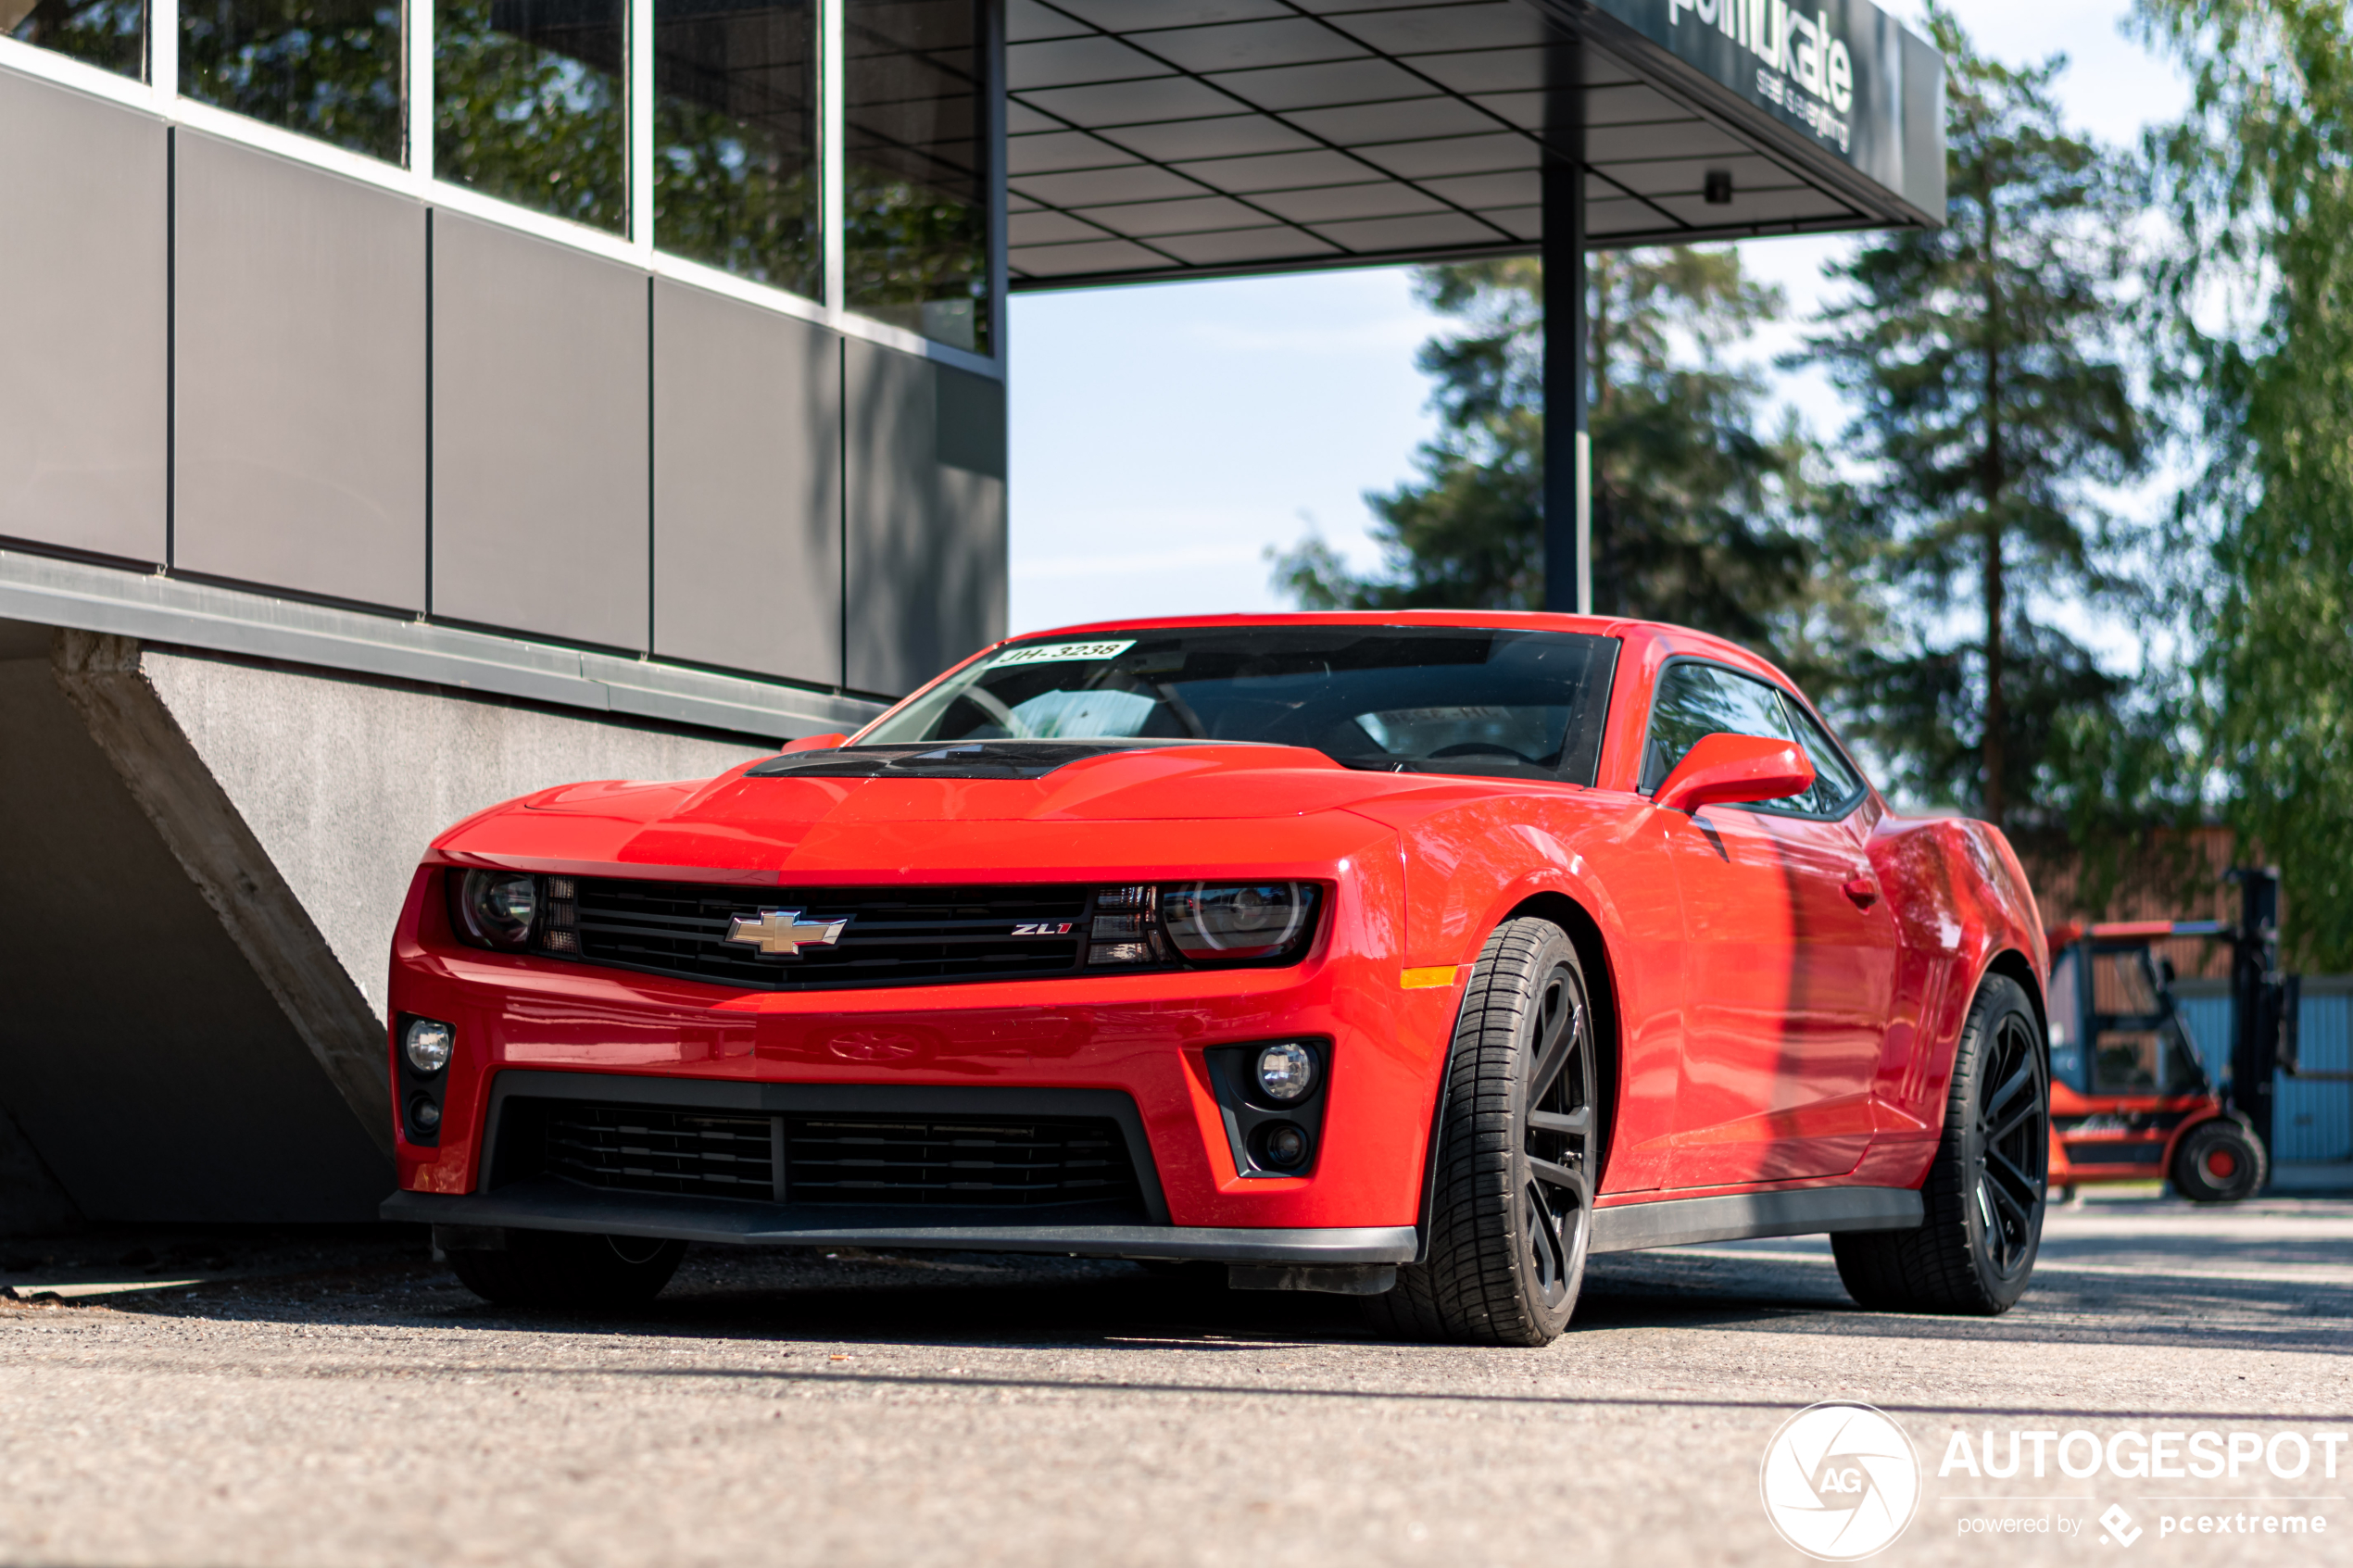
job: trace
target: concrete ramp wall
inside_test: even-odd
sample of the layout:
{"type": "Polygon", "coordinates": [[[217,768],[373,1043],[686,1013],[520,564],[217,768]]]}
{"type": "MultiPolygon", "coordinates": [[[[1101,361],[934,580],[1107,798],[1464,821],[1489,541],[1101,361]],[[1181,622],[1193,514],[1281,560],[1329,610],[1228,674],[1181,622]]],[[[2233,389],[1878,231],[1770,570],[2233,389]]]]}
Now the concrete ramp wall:
{"type": "Polygon", "coordinates": [[[389,1110],[384,1060],[384,973],[391,933],[417,858],[434,832],[472,810],[537,787],[580,779],[705,777],[764,747],[573,717],[433,690],[147,647],[129,639],[0,621],[0,1234],[57,1228],[79,1219],[156,1223],[364,1221],[391,1186],[389,1110]]]}

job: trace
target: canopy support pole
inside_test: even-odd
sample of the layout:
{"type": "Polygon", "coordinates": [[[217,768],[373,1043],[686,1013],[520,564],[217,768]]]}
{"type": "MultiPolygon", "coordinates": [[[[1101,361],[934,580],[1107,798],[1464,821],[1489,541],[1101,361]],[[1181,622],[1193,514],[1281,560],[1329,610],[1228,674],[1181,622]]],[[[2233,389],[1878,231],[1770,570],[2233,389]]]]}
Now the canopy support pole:
{"type": "MultiPolygon", "coordinates": [[[[1542,369],[1544,411],[1543,490],[1545,571],[1543,607],[1548,612],[1591,614],[1594,605],[1591,445],[1586,395],[1587,313],[1581,79],[1554,85],[1541,177],[1544,345],[1542,369]]],[[[1561,51],[1571,77],[1581,78],[1581,49],[1561,51]]]]}

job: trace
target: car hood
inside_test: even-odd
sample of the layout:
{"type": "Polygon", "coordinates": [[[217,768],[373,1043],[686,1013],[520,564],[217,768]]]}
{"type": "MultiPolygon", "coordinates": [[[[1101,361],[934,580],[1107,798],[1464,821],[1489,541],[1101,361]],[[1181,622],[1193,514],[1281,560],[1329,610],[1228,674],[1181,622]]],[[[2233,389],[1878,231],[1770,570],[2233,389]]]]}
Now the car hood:
{"type": "MultiPolygon", "coordinates": [[[[454,860],[547,868],[603,866],[722,871],[760,881],[780,874],[1028,874],[1054,867],[1077,872],[1115,866],[1280,863],[1327,859],[1382,829],[1349,809],[1440,784],[1429,776],[1349,770],[1313,749],[1230,744],[1091,749],[1033,776],[905,776],[893,769],[825,767],[837,754],[811,752],[759,760],[706,782],[583,784],[547,790],[482,813],[445,834],[434,848],[454,860]]],[[[1527,789],[1521,781],[1455,778],[1443,780],[1448,792],[1527,789]]]]}

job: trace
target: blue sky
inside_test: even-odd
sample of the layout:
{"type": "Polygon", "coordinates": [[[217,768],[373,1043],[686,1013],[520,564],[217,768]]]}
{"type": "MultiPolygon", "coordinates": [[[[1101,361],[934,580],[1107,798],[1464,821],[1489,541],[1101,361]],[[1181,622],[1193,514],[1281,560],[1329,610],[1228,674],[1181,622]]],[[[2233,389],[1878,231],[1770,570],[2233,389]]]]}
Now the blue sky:
{"type": "MultiPolygon", "coordinates": [[[[1011,631],[1020,632],[1114,616],[1286,608],[1268,583],[1265,547],[1292,544],[1312,527],[1365,566],[1377,559],[1362,495],[1410,477],[1415,445],[1428,433],[1428,383],[1413,369],[1414,351],[1440,324],[1416,306],[1404,270],[1381,270],[1020,295],[1012,307],[1011,631]]],[[[2067,52],[2061,95],[2081,129],[2116,142],[2179,111],[2185,94],[2175,72],[2119,31],[2126,6],[2103,0],[1959,0],[1955,7],[1983,50],[2015,65],[2067,52]]],[[[1743,247],[1749,270],[1783,286],[1799,318],[1823,296],[1821,268],[1850,242],[1811,238],[1753,242],[1743,247]]],[[[1841,422],[1836,395],[1816,376],[1780,377],[1780,394],[1825,435],[1841,422]]],[[[1795,340],[1794,324],[1753,345],[1765,358],[1795,340]]]]}

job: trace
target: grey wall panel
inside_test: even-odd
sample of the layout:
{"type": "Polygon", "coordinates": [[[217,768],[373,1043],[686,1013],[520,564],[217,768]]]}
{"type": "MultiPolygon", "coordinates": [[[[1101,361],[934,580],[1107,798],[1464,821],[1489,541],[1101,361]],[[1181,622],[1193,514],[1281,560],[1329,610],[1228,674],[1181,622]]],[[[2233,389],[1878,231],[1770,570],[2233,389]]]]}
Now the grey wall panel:
{"type": "Polygon", "coordinates": [[[5,337],[0,339],[0,535],[158,563],[165,558],[168,389],[168,132],[153,118],[0,69],[0,300],[7,301],[5,337]]]}
{"type": "Polygon", "coordinates": [[[654,284],[654,651],[663,656],[829,684],[841,683],[841,340],[824,329],[663,280],[654,284]]]}
{"type": "Polygon", "coordinates": [[[906,691],[1002,633],[1006,611],[1006,505],[1000,400],[996,460],[988,466],[988,429],[990,383],[853,338],[846,341],[847,684],[854,689],[896,695],[906,691]]]}
{"type": "Polygon", "coordinates": [[[433,610],[440,615],[568,640],[634,649],[648,647],[649,544],[648,295],[646,273],[471,220],[436,211],[433,228],[433,610]]]}
{"type": "Polygon", "coordinates": [[[424,608],[426,548],[426,218],[421,204],[314,169],[183,130],[176,152],[175,565],[185,570],[409,610],[424,608]]]}

